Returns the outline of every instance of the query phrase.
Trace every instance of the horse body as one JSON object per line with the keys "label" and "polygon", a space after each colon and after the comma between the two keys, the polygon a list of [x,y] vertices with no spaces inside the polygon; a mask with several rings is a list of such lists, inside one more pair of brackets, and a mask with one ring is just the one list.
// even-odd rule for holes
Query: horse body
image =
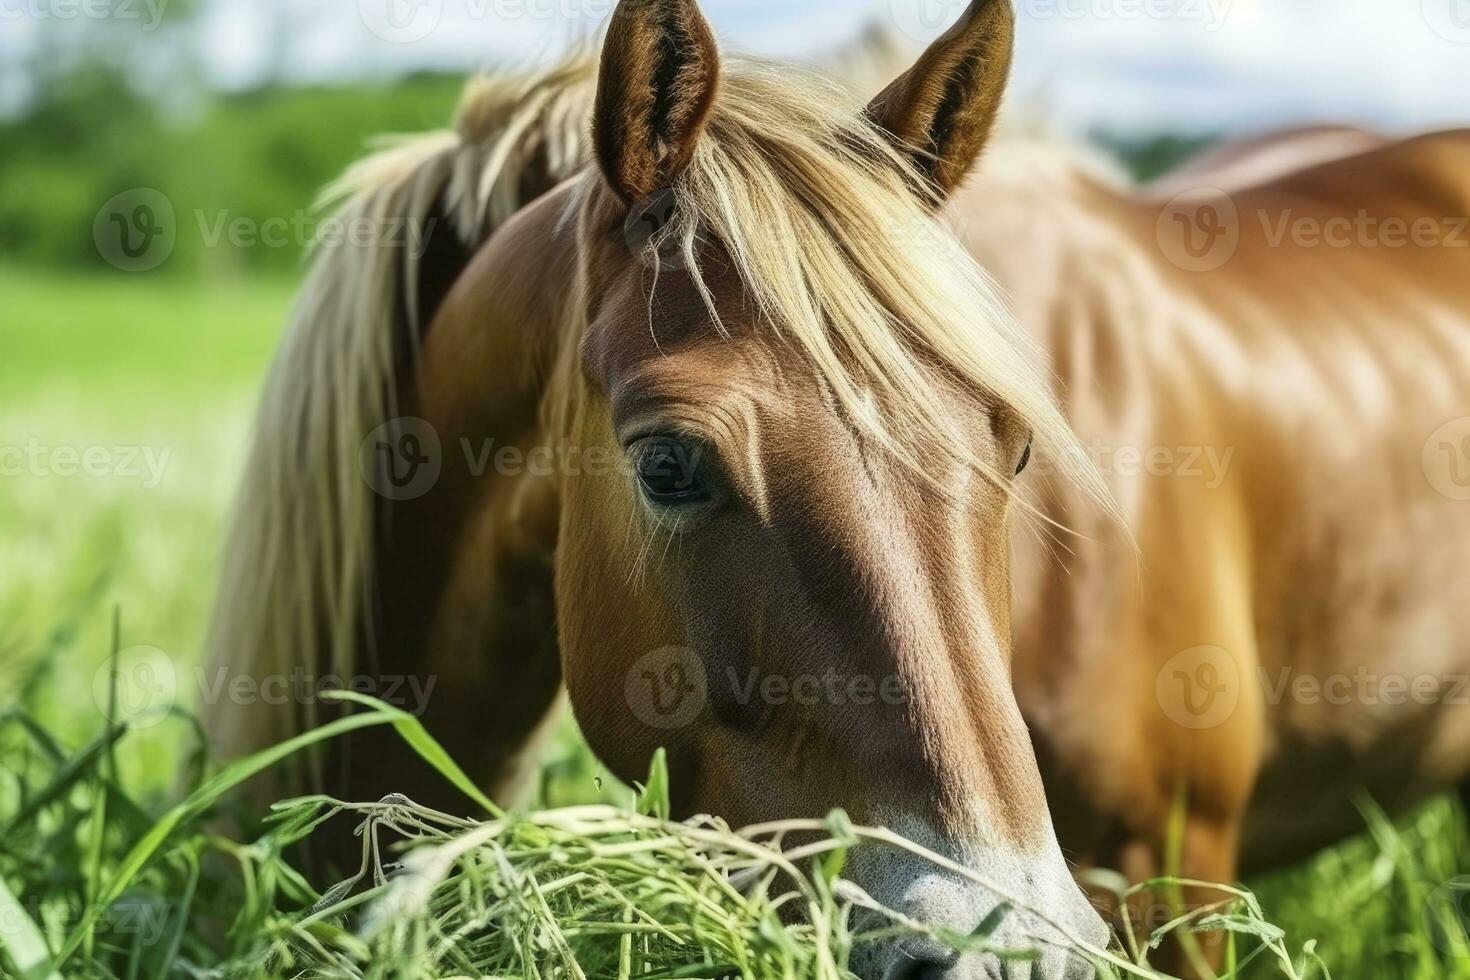
{"label": "horse body", "polygon": [[[1324,161],[1318,140],[1288,135],[1252,146],[1278,173],[1262,183],[1235,184],[1231,170],[1259,177],[1247,154],[1221,153],[1222,168],[1198,168],[1188,181],[1229,195],[1239,240],[1215,269],[1183,269],[1172,261],[1161,199],[1182,189],[1125,191],[1076,167],[1038,161],[1035,147],[999,148],[952,210],[977,258],[1004,282],[1052,355],[1074,427],[1095,451],[1129,517],[1142,557],[1140,567],[1110,529],[1055,492],[1044,510],[1092,539],[1056,543],[1018,532],[1016,684],[1041,755],[1060,838],[1076,855],[1141,879],[1157,874],[1170,810],[1182,794],[1191,815],[1183,872],[1211,882],[1284,865],[1362,828],[1353,795],[1362,792],[1394,810],[1461,783],[1470,773],[1470,722],[1464,679],[1470,675],[1470,610],[1453,587],[1470,547],[1470,507],[1456,495],[1453,439],[1436,446],[1434,434],[1470,410],[1470,236],[1466,234],[1470,133],[1388,143],[1365,136],[1334,139],[1348,154]],[[1427,232],[1417,245],[1383,234],[1390,218]],[[1317,239],[1319,229],[1352,227],[1345,245]],[[1294,149],[1306,167],[1284,166]]]}

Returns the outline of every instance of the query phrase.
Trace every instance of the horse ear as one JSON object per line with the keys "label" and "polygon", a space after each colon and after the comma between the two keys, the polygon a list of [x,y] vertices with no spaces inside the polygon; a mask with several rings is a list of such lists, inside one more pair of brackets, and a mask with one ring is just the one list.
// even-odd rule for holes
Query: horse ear
{"label": "horse ear", "polygon": [[602,170],[613,190],[630,204],[668,186],[689,163],[714,102],[719,78],[719,55],[712,32],[694,0],[621,0],[613,15],[602,56],[593,123],[595,152]]}
{"label": "horse ear", "polygon": [[914,161],[918,169],[944,195],[951,193],[967,175],[988,139],[999,110],[1011,66],[1014,45],[1015,17],[1011,0],[972,0],[961,19],[925,51],[916,65],[877,96],[867,108],[868,117],[891,136]]}

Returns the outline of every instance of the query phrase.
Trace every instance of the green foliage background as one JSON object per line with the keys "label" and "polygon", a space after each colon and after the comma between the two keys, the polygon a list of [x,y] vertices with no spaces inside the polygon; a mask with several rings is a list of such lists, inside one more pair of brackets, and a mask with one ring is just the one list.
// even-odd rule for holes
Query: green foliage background
{"label": "green foliage background", "polygon": [[174,274],[215,276],[290,269],[299,263],[304,242],[297,238],[287,247],[233,247],[227,234],[217,247],[208,247],[219,222],[244,220],[257,228],[272,218],[300,225],[316,214],[312,206],[323,186],[381,135],[446,127],[464,79],[460,77],[416,76],[373,85],[302,88],[269,87],[241,94],[213,96],[188,108],[168,108],[135,93],[109,68],[94,65],[60,82],[23,115],[0,126],[0,252],[29,264],[71,269],[104,267],[91,233],[99,208],[114,195],[137,188],[157,189],[172,202],[177,216],[178,242],[164,269]]}

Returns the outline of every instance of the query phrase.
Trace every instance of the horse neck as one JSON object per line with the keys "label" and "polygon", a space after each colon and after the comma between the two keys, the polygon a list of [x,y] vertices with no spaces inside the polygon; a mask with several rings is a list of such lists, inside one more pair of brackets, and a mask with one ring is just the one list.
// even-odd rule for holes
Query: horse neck
{"label": "horse neck", "polygon": [[555,438],[546,425],[545,407],[558,362],[573,339],[571,312],[577,275],[575,249],[567,234],[554,232],[568,203],[569,188],[535,201],[489,241],[461,276],[427,330],[406,402],[409,411],[433,427],[442,448],[442,471],[433,491],[424,498],[390,505],[384,547],[378,550],[379,594],[391,597],[398,610],[384,622],[389,645],[411,649],[445,627],[435,621],[446,590],[455,588],[459,565],[497,567],[506,550],[531,548],[549,555],[555,546],[557,480]]}
{"label": "horse neck", "polygon": [[[1032,335],[1058,385],[1057,396],[1085,448],[1095,451],[1124,441],[1145,446],[1156,408],[1150,401],[1156,360],[1151,354],[1150,325],[1140,322],[1141,299],[1158,289],[1149,260],[1131,230],[1137,212],[1120,183],[1046,144],[1001,142],[946,214],[975,259],[994,276],[1011,300],[1018,320]],[[1065,472],[1046,474],[1048,461],[1040,458],[1024,483],[1039,514],[1015,513],[1013,532],[1014,625],[1018,695],[1066,672],[1058,659],[1092,656],[1085,634],[1096,629],[1096,608],[1112,604],[1105,595],[1136,586],[1136,556],[1125,532],[1103,512],[1069,487]],[[1118,501],[1128,522],[1135,518],[1138,502],[1124,493]]]}
{"label": "horse neck", "polygon": [[[952,203],[947,216],[974,257],[998,282],[1011,300],[1018,321],[1031,334],[1058,386],[1057,395],[1072,425],[1085,442],[1135,428],[1146,405],[1142,394],[1161,360],[1158,349],[1170,343],[1163,302],[1153,304],[1148,297],[1166,298],[1165,288],[1139,229],[1143,220],[1150,220],[1120,181],[1063,148],[1042,144],[1001,142],[978,175]],[[1049,514],[1068,521],[1076,516],[1062,509]]]}

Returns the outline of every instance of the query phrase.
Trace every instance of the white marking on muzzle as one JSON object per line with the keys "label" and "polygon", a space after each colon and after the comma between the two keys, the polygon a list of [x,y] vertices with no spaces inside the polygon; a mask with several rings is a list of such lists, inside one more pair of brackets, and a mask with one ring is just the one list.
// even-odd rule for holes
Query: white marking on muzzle
{"label": "white marking on muzzle", "polygon": [[960,874],[913,853],[892,848],[862,847],[853,853],[848,875],[879,905],[911,921],[955,936],[973,936],[982,924],[992,931],[983,940],[994,950],[1035,951],[1035,960],[1006,965],[998,955],[976,951],[955,955],[933,941],[906,937],[856,950],[852,966],[863,980],[900,980],[921,976],[955,980],[969,980],[1016,975],[1038,980],[1079,980],[1095,976],[1087,957],[1073,948],[1072,939],[1106,949],[1111,934],[1069,873],[1054,835],[1049,832],[1047,846],[1035,852],[1023,852],[990,843],[949,841],[926,821],[908,814],[882,822],[897,834],[965,868],[970,874]]}

